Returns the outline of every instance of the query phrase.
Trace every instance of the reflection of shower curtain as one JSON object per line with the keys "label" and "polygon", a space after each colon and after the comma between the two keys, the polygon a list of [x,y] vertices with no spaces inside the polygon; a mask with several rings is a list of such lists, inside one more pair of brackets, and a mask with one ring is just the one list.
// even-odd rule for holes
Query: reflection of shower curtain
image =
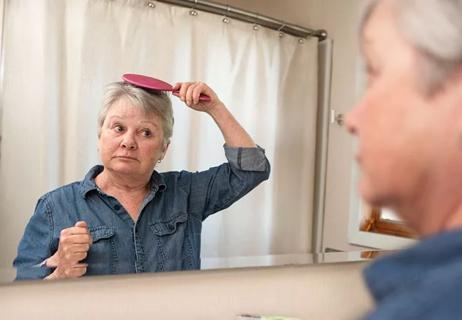
{"label": "reflection of shower curtain", "polygon": [[[225,24],[220,16],[200,12],[198,16],[189,15],[189,9],[157,3],[155,8],[146,7],[145,1],[132,0],[26,1],[15,0],[7,2],[5,34],[2,137],[0,171],[0,249],[7,264],[14,256],[18,240],[39,196],[52,188],[82,178],[85,172],[98,161],[96,146],[96,119],[105,83],[119,80],[124,72],[148,74],[168,81],[203,80],[213,88],[236,117],[266,151],[272,165],[272,175],[269,181],[227,210],[208,219],[204,225],[202,241],[202,257],[242,256],[308,252],[311,247],[311,237],[317,78],[317,38],[309,39],[302,43],[296,38],[261,28],[254,30],[251,25],[237,21]],[[222,147],[223,139],[209,116],[191,111],[173,97],[175,116],[174,135],[168,155],[158,170],[201,170],[225,161]]]}

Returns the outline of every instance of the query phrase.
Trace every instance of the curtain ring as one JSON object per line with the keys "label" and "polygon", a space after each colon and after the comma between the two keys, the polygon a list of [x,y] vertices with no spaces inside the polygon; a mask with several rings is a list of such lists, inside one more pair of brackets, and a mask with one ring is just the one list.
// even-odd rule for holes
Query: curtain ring
{"label": "curtain ring", "polygon": [[223,20],[222,18],[223,23],[228,24],[231,22],[230,18],[228,18],[228,14],[230,10],[230,8],[228,4],[227,6],[227,10],[226,8],[227,14],[224,15]]}
{"label": "curtain ring", "polygon": [[279,37],[283,37],[285,34],[282,30],[286,25],[287,24],[282,24],[277,30],[279,33]]}
{"label": "curtain ring", "polygon": [[197,0],[194,0],[194,4],[190,11],[189,12],[190,15],[193,16],[198,16],[199,12],[198,14],[198,11],[195,10],[197,4]]}
{"label": "curtain ring", "polygon": [[257,20],[258,20],[258,14],[255,14],[255,21],[253,26],[253,30],[258,31],[260,27]]}

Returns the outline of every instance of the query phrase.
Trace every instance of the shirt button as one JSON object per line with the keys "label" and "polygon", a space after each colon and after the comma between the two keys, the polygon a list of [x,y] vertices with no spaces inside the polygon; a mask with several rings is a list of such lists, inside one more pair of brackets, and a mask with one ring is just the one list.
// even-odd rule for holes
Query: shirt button
{"label": "shirt button", "polygon": [[121,206],[119,205],[115,205],[114,208],[116,211],[120,210],[121,208]]}

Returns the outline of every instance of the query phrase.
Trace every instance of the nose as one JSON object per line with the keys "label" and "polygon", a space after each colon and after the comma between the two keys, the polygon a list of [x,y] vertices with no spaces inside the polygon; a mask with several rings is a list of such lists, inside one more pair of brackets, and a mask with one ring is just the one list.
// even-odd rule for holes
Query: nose
{"label": "nose", "polygon": [[136,141],[133,136],[133,134],[130,134],[128,131],[124,136],[121,144],[122,148],[130,150],[135,150],[137,149],[137,145]]}
{"label": "nose", "polygon": [[353,111],[348,112],[345,118],[345,126],[347,130],[350,134],[355,135],[357,134],[357,129],[355,119],[355,110],[351,110]]}
{"label": "nose", "polygon": [[346,114],[345,119],[345,126],[349,133],[353,135],[358,135],[358,132],[362,115],[360,115],[364,112],[360,111],[363,109],[362,105],[362,101],[359,101],[352,109],[351,111]]}

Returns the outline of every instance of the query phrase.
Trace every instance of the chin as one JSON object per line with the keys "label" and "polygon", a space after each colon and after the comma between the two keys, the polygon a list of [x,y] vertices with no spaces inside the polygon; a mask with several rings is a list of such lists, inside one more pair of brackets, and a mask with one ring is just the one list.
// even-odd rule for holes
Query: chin
{"label": "chin", "polygon": [[359,188],[359,192],[363,200],[367,202],[370,206],[379,207],[385,206],[384,205],[384,197],[372,184],[362,180],[360,183]]}
{"label": "chin", "polygon": [[136,166],[124,164],[115,164],[117,165],[113,165],[109,168],[113,171],[120,174],[137,174],[138,169],[134,167]]}

